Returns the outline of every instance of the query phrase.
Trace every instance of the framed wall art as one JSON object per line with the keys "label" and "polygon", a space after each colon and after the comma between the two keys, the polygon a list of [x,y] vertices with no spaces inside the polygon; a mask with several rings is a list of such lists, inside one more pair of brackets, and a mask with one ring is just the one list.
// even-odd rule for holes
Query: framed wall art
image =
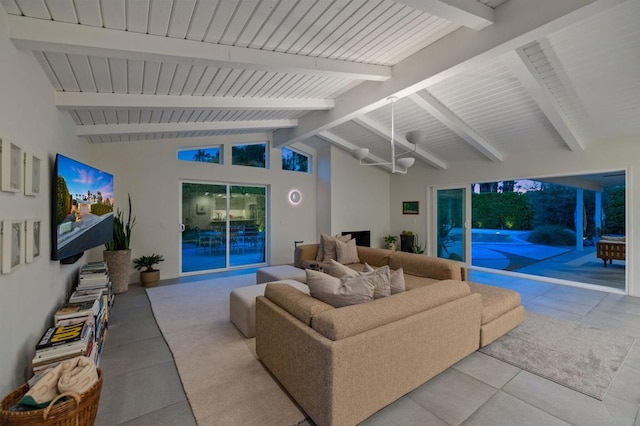
{"label": "framed wall art", "polygon": [[41,177],[41,168],[42,162],[39,158],[30,153],[25,153],[25,170],[24,189],[25,195],[31,196],[35,196],[40,194]]}
{"label": "framed wall art", "polygon": [[4,220],[2,223],[2,273],[9,273],[24,263],[24,258],[25,222],[22,220]]}
{"label": "framed wall art", "polygon": [[41,219],[30,219],[26,221],[26,234],[25,238],[26,254],[25,259],[26,263],[30,263],[35,261],[40,255],[41,251]]}
{"label": "framed wall art", "polygon": [[24,160],[22,150],[21,148],[6,138],[0,138],[0,152],[1,156],[0,167],[0,175],[1,183],[0,187],[3,191],[14,192],[22,192],[23,184],[23,166]]}
{"label": "framed wall art", "polygon": [[403,214],[407,214],[418,215],[419,213],[419,201],[403,201],[402,204],[402,212]]}

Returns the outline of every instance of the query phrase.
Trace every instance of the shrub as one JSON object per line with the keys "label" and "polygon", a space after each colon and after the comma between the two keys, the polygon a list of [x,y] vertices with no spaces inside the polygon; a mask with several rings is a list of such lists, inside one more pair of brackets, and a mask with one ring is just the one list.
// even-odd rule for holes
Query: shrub
{"label": "shrub", "polygon": [[91,207],[91,213],[98,216],[102,216],[103,215],[113,211],[113,210],[112,206],[105,204],[99,203],[97,204],[92,204]]}
{"label": "shrub", "polygon": [[555,246],[567,246],[574,245],[576,241],[576,235],[574,231],[559,225],[543,225],[535,228],[528,238],[529,243],[541,244]]}

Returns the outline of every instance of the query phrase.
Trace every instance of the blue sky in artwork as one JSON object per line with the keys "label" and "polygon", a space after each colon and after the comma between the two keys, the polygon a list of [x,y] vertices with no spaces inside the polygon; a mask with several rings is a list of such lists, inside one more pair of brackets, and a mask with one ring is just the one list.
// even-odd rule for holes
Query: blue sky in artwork
{"label": "blue sky in artwork", "polygon": [[58,155],[58,172],[65,180],[69,192],[75,197],[76,193],[86,195],[88,190],[93,194],[101,192],[103,199],[110,199],[113,204],[113,175],[64,156]]}

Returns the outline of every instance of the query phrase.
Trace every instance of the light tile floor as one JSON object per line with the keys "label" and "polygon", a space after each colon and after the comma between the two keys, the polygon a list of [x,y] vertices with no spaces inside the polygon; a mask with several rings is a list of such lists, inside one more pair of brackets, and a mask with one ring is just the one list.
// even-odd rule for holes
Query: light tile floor
{"label": "light tile floor", "polygon": [[[599,401],[522,370],[478,352],[474,353],[420,387],[366,420],[363,425],[568,425],[625,425],[640,426],[640,299],[615,294],[562,286],[480,272],[472,271],[469,280],[513,289],[520,292],[526,309],[563,319],[570,320],[639,338],[610,387],[604,401]],[[110,320],[108,335],[100,365],[105,376],[96,425],[196,425],[177,373],[171,354],[154,320],[146,293],[139,285],[132,285],[127,293],[117,296]],[[212,275],[165,281],[162,285],[182,284],[211,277]]]}

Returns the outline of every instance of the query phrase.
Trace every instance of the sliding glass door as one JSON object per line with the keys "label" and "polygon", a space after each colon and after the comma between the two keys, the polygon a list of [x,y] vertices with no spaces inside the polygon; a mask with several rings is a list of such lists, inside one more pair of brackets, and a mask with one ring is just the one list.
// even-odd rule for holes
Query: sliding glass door
{"label": "sliding glass door", "polygon": [[207,183],[181,182],[182,213],[181,258],[181,274],[187,274],[209,272],[239,267],[260,265],[266,263],[266,241],[267,223],[266,206],[267,186],[235,185],[223,183]]}
{"label": "sliding glass door", "polygon": [[433,211],[432,212],[432,235],[438,236],[432,240],[435,247],[430,248],[437,257],[466,262],[469,257],[470,252],[468,231],[469,204],[468,200],[469,192],[468,188],[452,188],[440,189],[434,188],[432,194]]}

